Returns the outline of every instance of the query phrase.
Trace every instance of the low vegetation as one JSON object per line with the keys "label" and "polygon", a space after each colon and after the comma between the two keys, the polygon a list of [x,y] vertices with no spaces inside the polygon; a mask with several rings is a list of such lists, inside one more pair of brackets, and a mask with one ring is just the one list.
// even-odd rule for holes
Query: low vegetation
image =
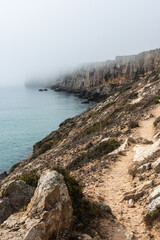
{"label": "low vegetation", "polygon": [[152,226],[155,220],[159,220],[160,222],[160,210],[155,210],[155,211],[151,213],[147,213],[144,218],[144,220],[145,224],[149,227],[153,227]]}
{"label": "low vegetation", "polygon": [[90,223],[90,221],[98,216],[98,209],[94,204],[89,201],[85,199],[84,200],[83,189],[81,183],[72,176],[69,171],[63,169],[57,171],[62,174],[64,178],[64,180],[68,189],[69,194],[72,202],[73,211],[77,221],[83,223],[84,225]]}
{"label": "low vegetation", "polygon": [[98,122],[89,127],[84,130],[83,135],[88,135],[95,132],[100,131],[104,128],[108,126],[112,123],[112,121],[108,119],[105,120],[100,122]]}
{"label": "low vegetation", "polygon": [[160,95],[157,95],[154,99],[154,104],[156,104],[160,103]]}
{"label": "low vegetation", "polygon": [[25,172],[24,174],[20,175],[19,174],[16,178],[16,180],[21,180],[25,182],[29,185],[33,187],[37,187],[38,181],[40,177],[41,176],[37,175],[34,171],[30,172]]}
{"label": "low vegetation", "polygon": [[156,119],[153,123],[154,126],[156,127],[160,121],[160,116],[157,118]]}
{"label": "low vegetation", "polygon": [[134,128],[139,127],[139,126],[138,122],[134,121],[131,121],[129,125],[130,125],[130,128]]}
{"label": "low vegetation", "polygon": [[84,153],[79,156],[69,164],[67,168],[70,169],[74,169],[74,170],[79,168],[83,166],[87,163],[90,162],[96,158],[99,158],[111,152],[116,149],[120,146],[120,144],[117,139],[111,138],[113,139],[110,139],[101,143],[97,146],[93,148],[85,153]]}

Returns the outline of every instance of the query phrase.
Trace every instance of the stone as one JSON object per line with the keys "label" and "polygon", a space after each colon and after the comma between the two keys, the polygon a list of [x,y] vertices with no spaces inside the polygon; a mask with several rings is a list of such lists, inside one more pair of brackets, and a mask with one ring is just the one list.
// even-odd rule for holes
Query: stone
{"label": "stone", "polygon": [[0,223],[1,223],[5,220],[12,214],[18,211],[24,207],[27,206],[31,199],[34,193],[35,188],[34,188],[30,186],[24,182],[20,180],[18,181],[14,180],[10,182],[6,182],[8,183],[4,185],[2,185],[1,192],[1,196],[2,198],[0,202]]}
{"label": "stone", "polygon": [[138,174],[139,173],[143,173],[147,170],[150,170],[151,168],[151,163],[147,163],[145,164],[144,164],[138,168],[137,169]]}
{"label": "stone", "polygon": [[136,144],[153,144],[153,142],[146,139],[142,137],[138,136],[135,137],[131,135],[128,139],[128,142]]}
{"label": "stone", "polygon": [[134,206],[134,200],[132,199],[131,198],[128,202],[128,206],[131,208],[135,207]]}
{"label": "stone", "polygon": [[160,173],[160,158],[159,158],[154,162],[152,163],[152,167],[155,171],[156,173]]}
{"label": "stone", "polygon": [[128,145],[128,137],[121,146],[117,149],[116,149],[107,155],[113,155],[121,153],[125,151],[126,151],[126,149]]}
{"label": "stone", "polygon": [[151,201],[160,196],[160,185],[156,187],[152,192],[147,199],[151,202]]}
{"label": "stone", "polygon": [[[45,170],[42,174],[38,182],[38,185],[36,189],[33,197],[27,208],[26,212],[21,213],[22,215],[19,213],[12,215],[4,222],[0,229],[1,234],[1,238],[4,240],[12,239],[17,240],[21,239],[28,240],[46,240],[50,239],[53,235],[57,235],[59,232],[67,229],[71,226],[73,218],[73,211],[71,201],[69,196],[68,191],[63,179],[63,176],[54,171]],[[17,226],[19,226],[15,232],[15,222]]]}
{"label": "stone", "polygon": [[88,234],[83,234],[81,238],[81,240],[92,240],[92,236],[91,238]]}
{"label": "stone", "polygon": [[154,117],[152,113],[150,114],[149,114],[143,118],[145,119],[143,120],[147,120]]}
{"label": "stone", "polygon": [[129,191],[124,194],[123,200],[127,200],[134,199],[132,200],[136,201],[144,195],[147,189],[151,187],[153,183],[152,179],[151,181],[147,181],[142,184],[141,185],[137,187],[132,189],[132,190]]}
{"label": "stone", "polygon": [[160,138],[159,140],[152,144],[146,147],[137,145],[134,147],[134,151],[136,152],[134,156],[133,161],[136,162],[140,163],[142,164],[147,162],[144,162],[148,160],[146,159],[154,154],[152,153],[155,153],[158,149],[159,151],[160,145]]}
{"label": "stone", "polygon": [[134,233],[130,231],[126,231],[125,234],[125,235],[127,239],[128,240],[132,240],[134,237]]}
{"label": "stone", "polygon": [[160,132],[156,133],[158,134],[155,134],[153,138],[155,139],[159,139],[160,137]]}
{"label": "stone", "polygon": [[160,196],[158,197],[151,202],[151,203],[146,206],[147,212],[148,213],[150,214],[153,213],[160,208]]}

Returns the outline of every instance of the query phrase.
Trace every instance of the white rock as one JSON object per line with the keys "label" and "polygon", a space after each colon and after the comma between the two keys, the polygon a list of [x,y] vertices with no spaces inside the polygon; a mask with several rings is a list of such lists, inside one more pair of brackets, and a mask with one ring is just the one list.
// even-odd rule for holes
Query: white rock
{"label": "white rock", "polygon": [[117,149],[116,149],[107,155],[112,155],[117,154],[121,152],[124,152],[126,149],[128,145],[128,137],[123,144]]}
{"label": "white rock", "polygon": [[160,196],[160,185],[158,186],[157,186],[149,196],[147,199],[151,202],[151,201]]}
{"label": "white rock", "polygon": [[150,169],[151,167],[151,163],[147,163],[145,164],[144,164],[138,168],[137,167],[137,172],[141,173],[145,172],[145,171]]}
{"label": "white rock", "polygon": [[154,117],[153,114],[148,114],[145,118],[144,116],[144,120],[148,120],[150,118]]}
{"label": "white rock", "polygon": [[158,134],[155,134],[153,138],[155,139],[159,139],[160,137],[160,132],[156,133]]}
{"label": "white rock", "polygon": [[147,158],[153,155],[153,153],[157,152],[156,151],[160,149],[160,138],[159,140],[152,144],[147,146],[148,147],[142,147],[144,146],[137,145],[134,147],[134,151],[136,152],[133,159],[134,162],[145,163],[146,158]]}
{"label": "white rock", "polygon": [[147,205],[146,210],[147,208],[147,213],[152,213],[158,209],[160,208],[160,195],[158,198],[154,199],[151,203]]}
{"label": "white rock", "polygon": [[[21,239],[28,240],[46,240],[50,239],[54,235],[55,235],[60,231],[66,230],[71,226],[73,217],[73,211],[71,201],[69,196],[68,191],[63,179],[63,176],[59,174],[55,171],[50,171],[48,170],[43,173],[40,178],[36,189],[33,197],[30,203],[27,208],[27,212],[17,213],[12,215],[2,224],[4,225],[0,227],[1,239],[5,240],[12,239],[17,240]],[[15,231],[15,224],[20,227]]]}

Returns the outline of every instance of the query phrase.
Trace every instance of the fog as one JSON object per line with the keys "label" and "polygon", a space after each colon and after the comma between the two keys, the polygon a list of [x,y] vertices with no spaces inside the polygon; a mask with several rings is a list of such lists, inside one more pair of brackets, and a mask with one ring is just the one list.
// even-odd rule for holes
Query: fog
{"label": "fog", "polygon": [[135,54],[147,50],[158,48],[160,47],[160,13],[159,15],[160,4],[160,0],[0,0],[0,85],[14,85],[23,84],[28,79],[51,79],[60,72],[66,71],[83,63],[103,61],[114,58],[118,55],[126,55]]}

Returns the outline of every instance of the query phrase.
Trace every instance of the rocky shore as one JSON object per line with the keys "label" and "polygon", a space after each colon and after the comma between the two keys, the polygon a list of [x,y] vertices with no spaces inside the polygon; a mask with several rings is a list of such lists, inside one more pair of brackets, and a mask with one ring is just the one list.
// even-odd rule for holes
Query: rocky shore
{"label": "rocky shore", "polygon": [[[24,160],[13,166],[8,173],[0,176],[0,239],[7,240],[11,239],[40,240],[59,239],[74,240],[78,239],[87,240],[125,240],[129,239],[148,240],[159,240],[160,232],[160,117],[160,49],[134,56],[121,58],[99,65],[92,76],[96,79],[95,85],[91,87],[91,77],[86,78],[86,74],[91,75],[87,69],[83,76],[84,85],[80,90],[84,89],[88,92],[89,87],[95,90],[102,86],[105,90],[111,83],[116,85],[115,91],[103,95],[104,99],[97,98],[98,103],[78,116],[66,120],[60,124],[58,129],[54,131],[33,146],[33,153]],[[65,83],[61,82],[60,86],[69,86],[65,90],[78,91],[82,82],[77,77],[71,82],[71,78],[67,78]],[[109,65],[110,73],[103,79],[108,70]],[[105,71],[101,66],[106,66]],[[103,82],[99,83],[102,78]]]}

